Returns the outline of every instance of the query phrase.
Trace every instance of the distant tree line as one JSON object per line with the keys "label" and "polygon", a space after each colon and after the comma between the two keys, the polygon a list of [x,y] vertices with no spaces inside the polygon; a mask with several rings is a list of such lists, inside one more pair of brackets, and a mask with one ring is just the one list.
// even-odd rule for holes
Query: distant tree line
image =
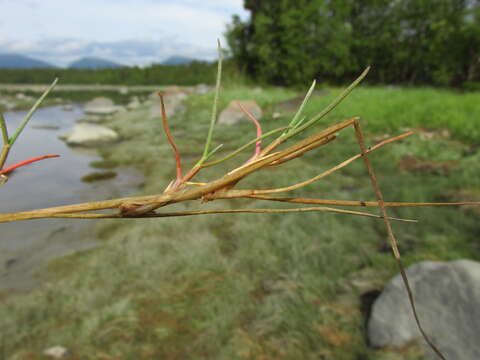
{"label": "distant tree line", "polygon": [[377,83],[394,83],[427,84],[447,86],[471,86],[480,80],[480,0],[244,0],[244,8],[250,11],[250,16],[246,21],[235,15],[226,34],[233,58],[237,65],[255,79],[277,85],[304,85],[315,78],[321,81],[339,82],[350,79],[369,65],[373,67],[368,79]]}
{"label": "distant tree line", "polygon": [[[84,69],[60,69],[56,68],[42,69],[0,69],[0,83],[20,83],[43,84],[50,83],[56,77],[60,78],[62,84],[98,84],[125,85],[193,85],[202,83],[213,84],[215,80],[216,72],[216,64],[204,62],[193,62],[188,65],[154,65],[142,68],[138,67],[126,67],[111,69],[102,69],[98,70]],[[227,72],[229,72],[231,67],[227,66]]]}

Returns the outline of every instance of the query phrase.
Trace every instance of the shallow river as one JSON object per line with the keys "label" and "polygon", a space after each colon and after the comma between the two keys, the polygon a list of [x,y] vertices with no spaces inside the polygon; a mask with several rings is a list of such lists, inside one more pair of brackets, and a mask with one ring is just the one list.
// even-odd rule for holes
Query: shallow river
{"label": "shallow river", "polygon": [[[76,105],[71,112],[63,110],[61,106],[50,107],[39,109],[31,120],[27,128],[18,139],[7,161],[8,165],[36,156],[48,154],[60,154],[60,158],[48,159],[20,168],[11,175],[9,181],[0,187],[0,212],[12,212],[109,198],[127,195],[137,190],[142,181],[141,175],[133,169],[126,168],[114,169],[119,173],[116,178],[88,184],[81,181],[81,177],[93,171],[89,164],[93,161],[101,159],[94,150],[82,150],[68,147],[57,137],[72,127],[75,121],[84,117],[82,106]],[[83,220],[46,219],[4,224],[0,224],[0,291],[9,289],[26,290],[33,288],[39,283],[38,272],[50,259],[76,251],[97,246],[93,221]],[[11,112],[4,114],[10,134],[12,134],[26,112]]]}

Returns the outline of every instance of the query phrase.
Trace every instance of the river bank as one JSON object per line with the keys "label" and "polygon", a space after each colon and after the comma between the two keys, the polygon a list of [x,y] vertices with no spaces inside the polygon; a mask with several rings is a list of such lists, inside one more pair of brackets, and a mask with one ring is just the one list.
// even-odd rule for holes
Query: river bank
{"label": "river bank", "polygon": [[[379,220],[340,215],[303,213],[293,215],[226,215],[161,219],[141,219],[103,220],[96,225],[96,235],[104,241],[102,247],[52,261],[48,284],[29,295],[3,300],[0,315],[5,322],[3,350],[7,356],[35,357],[48,347],[62,345],[76,358],[215,358],[219,359],[274,358],[382,359],[420,358],[421,354],[415,345],[401,350],[376,350],[369,347],[364,333],[370,295],[379,291],[398,270],[386,244],[384,226]],[[397,135],[405,127],[418,129],[418,135],[390,145],[372,156],[382,189],[390,201],[454,201],[462,197],[477,201],[480,169],[479,135],[464,128],[478,112],[479,95],[462,97],[442,91],[377,88],[359,88],[320,127],[354,115],[362,115],[367,142],[374,143],[389,134]],[[480,230],[476,210],[471,208],[405,208],[392,211],[393,216],[420,220],[418,224],[394,224],[406,266],[424,260],[480,259],[477,237]],[[120,134],[123,141],[100,151],[105,161],[137,167],[145,176],[145,183],[138,195],[161,193],[175,175],[175,165],[170,146],[164,137],[159,114],[146,105],[108,119],[106,124]],[[274,188],[287,186],[307,179],[359,152],[353,132],[343,130],[337,142],[279,167],[274,167],[240,184],[242,188]],[[208,128],[212,98],[211,94],[191,95],[180,110],[170,118],[170,125],[187,169],[200,157]],[[371,200],[373,196],[364,165],[355,161],[340,172],[303,189],[296,196],[351,200]],[[288,89],[226,88],[222,95],[218,109],[223,109],[234,99],[255,99],[264,111],[264,132],[283,126],[290,120],[287,116],[274,117],[274,105],[298,94]],[[225,144],[218,156],[222,156],[255,136],[255,128],[247,122],[234,125],[218,125],[214,135],[214,145]],[[168,208],[193,210],[219,208],[283,207],[279,204],[265,204],[246,200],[207,203],[189,202]],[[197,177],[199,182],[215,179],[248,159],[252,153],[246,153],[237,160],[208,169]],[[313,99],[306,109],[307,117],[315,114],[339,92],[332,88],[329,95]],[[442,112],[432,117],[440,107]]]}

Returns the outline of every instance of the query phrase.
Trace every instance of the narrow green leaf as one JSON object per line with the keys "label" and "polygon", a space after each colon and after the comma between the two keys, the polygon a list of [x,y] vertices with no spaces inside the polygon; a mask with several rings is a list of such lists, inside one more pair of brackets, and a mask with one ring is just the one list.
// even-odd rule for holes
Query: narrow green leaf
{"label": "narrow green leaf", "polygon": [[34,113],[41,104],[45,98],[55,86],[58,82],[58,78],[56,78],[53,82],[36,102],[22,121],[20,125],[15,132],[13,136],[12,136],[9,141],[11,147],[15,142],[31,118]]}
{"label": "narrow green leaf", "polygon": [[363,80],[370,70],[370,66],[369,65],[355,81],[336,98],[335,98],[333,102],[329,104],[326,108],[306,123],[294,130],[288,133],[284,138],[285,140],[294,136],[305,130],[315,124],[325,116],[337,106],[344,98],[348,96],[353,89]]}
{"label": "narrow green leaf", "polygon": [[212,113],[209,130],[208,133],[202,157],[199,162],[200,165],[205,161],[208,155],[212,140],[214,127],[215,125],[217,113],[218,101],[220,89],[221,80],[222,66],[223,57],[221,45],[219,40],[217,40],[218,46],[218,63],[216,83],[214,100],[213,104]]}
{"label": "narrow green leaf", "polygon": [[293,129],[295,129],[302,125],[302,123],[306,120],[306,116],[302,117],[298,122],[297,120],[297,124],[296,122],[293,127],[295,128]]}
{"label": "narrow green leaf", "polygon": [[2,113],[0,113],[0,126],[2,134],[3,142],[4,146],[5,145],[9,144],[8,130],[7,129],[6,123],[4,117]]}
{"label": "narrow green leaf", "polygon": [[207,155],[206,160],[207,160],[212,157],[215,153],[223,147],[223,144],[218,145],[216,148],[215,148]]}
{"label": "narrow green leaf", "polygon": [[[289,125],[293,129],[289,131],[291,131],[296,128],[297,123],[302,120],[300,116],[304,108],[311,96],[315,88],[316,84],[316,80],[313,80],[312,84],[307,93],[295,115]],[[288,132],[285,133],[281,135],[282,137],[288,134]]]}

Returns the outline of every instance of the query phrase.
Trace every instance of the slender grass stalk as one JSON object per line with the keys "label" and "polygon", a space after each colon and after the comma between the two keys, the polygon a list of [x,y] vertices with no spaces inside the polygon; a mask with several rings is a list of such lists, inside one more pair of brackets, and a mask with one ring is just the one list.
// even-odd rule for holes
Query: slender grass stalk
{"label": "slender grass stalk", "polygon": [[305,106],[309,100],[315,88],[316,84],[316,80],[314,80],[299,108],[293,118],[289,125],[290,126],[292,127],[292,130],[286,132],[281,135],[281,137],[285,137],[288,133],[297,127],[303,122],[304,118],[299,118],[302,113]]}
{"label": "slender grass stalk", "polygon": [[284,163],[300,157],[304,155],[305,153],[310,151],[327,144],[333,141],[338,138],[334,135],[332,135],[311,144],[294,153],[272,163],[268,165],[271,166],[276,166],[280,165]]}
{"label": "slender grass stalk", "polygon": [[58,81],[57,77],[53,82],[36,102],[32,107],[23,120],[13,135],[9,140],[9,142],[10,146],[14,146],[13,145],[16,141],[18,137],[22,132],[34,113],[38,108],[41,104],[45,98],[56,85]]}
{"label": "slender grass stalk", "polygon": [[[5,163],[9,153],[10,149],[10,145],[9,140],[8,131],[4,117],[2,113],[0,113],[0,126],[2,134],[3,144],[2,149],[0,153],[0,170],[2,169]],[[5,177],[3,175],[1,183],[2,185],[5,181]]]}
{"label": "slender grass stalk", "polygon": [[264,134],[263,135],[252,140],[240,147],[226,156],[220,159],[211,162],[205,163],[200,167],[204,168],[216,165],[220,163],[228,160],[232,158],[259,141],[276,134],[289,128],[287,127],[283,127],[281,128],[275,129]]}
{"label": "slender grass stalk", "polygon": [[6,168],[0,170],[0,175],[3,175],[8,173],[20,167],[49,158],[55,158],[60,156],[58,155],[44,155],[42,156],[36,157],[20,162]]}
{"label": "slender grass stalk", "polygon": [[351,84],[338,96],[322,111],[307,122],[299,126],[297,125],[294,129],[283,136],[279,137],[262,151],[262,154],[265,155],[272,151],[284,142],[293,137],[299,134],[317,123],[330,112],[348,96],[354,88],[358,86],[362,80],[366,77],[370,69],[369,65],[355,81]]}
{"label": "slender grass stalk", "polygon": [[355,134],[358,140],[359,147],[361,151],[371,182],[378,204],[387,231],[388,237],[393,255],[396,261],[404,284],[406,289],[411,308],[417,327],[425,341],[440,359],[446,360],[446,358],[433,342],[423,328],[419,318],[411,287],[402,262],[399,249],[398,244],[389,219],[387,209],[384,204],[384,198],[376,177],[372,164],[369,159],[368,152],[358,119],[354,123]]}
{"label": "slender grass stalk", "polygon": [[8,143],[3,145],[2,150],[0,154],[0,169],[3,169],[3,165],[4,166],[9,153],[11,148],[9,144]]}
{"label": "slender grass stalk", "polygon": [[213,103],[211,119],[206,141],[202,157],[197,163],[194,167],[201,166],[205,162],[208,157],[209,151],[211,144],[213,136],[213,132],[216,121],[217,114],[218,102],[220,90],[221,81],[222,67],[223,55],[221,45],[219,40],[217,40],[218,50],[218,62],[216,83],[214,99]]}
{"label": "slender grass stalk", "polygon": [[[259,122],[251,112],[242,105],[240,101],[237,101],[237,103],[240,108],[244,113],[254,124],[256,128],[257,132],[257,137],[261,137],[262,135],[262,128]],[[261,145],[262,141],[258,140],[255,144],[256,145],[254,154],[252,158],[249,161],[253,160],[256,156],[260,155],[261,149]]]}
{"label": "slender grass stalk", "polygon": [[177,146],[176,145],[170,130],[165,107],[164,96],[160,91],[156,91],[157,95],[160,97],[161,105],[161,110],[162,122],[163,128],[167,138],[167,140],[170,144],[173,150],[175,158],[176,168],[177,183],[180,183],[183,177],[182,172],[181,157]]}
{"label": "slender grass stalk", "polygon": [[[217,210],[200,210],[190,211],[158,213],[152,213],[145,216],[138,215],[138,217],[132,216],[129,218],[152,218],[173,217],[177,217],[197,215],[218,214],[250,213],[287,213],[310,212],[328,212],[376,218],[382,218],[382,216],[365,212],[363,212],[325,207],[306,207],[308,208],[274,209],[239,209]],[[51,216],[55,218],[66,218],[91,219],[122,218],[121,214],[58,214],[58,215]],[[419,221],[412,219],[407,219],[390,217],[389,219],[391,220],[403,222],[417,223]]]}
{"label": "slender grass stalk", "polygon": [[348,87],[331,103],[322,111],[311,119],[306,123],[300,126],[289,134],[285,135],[285,140],[286,140],[296,135],[310,127],[314,125],[329,113],[349,95],[351,91],[355,89],[367,75],[370,69],[369,65],[362,73],[352,84]]}
{"label": "slender grass stalk", "polygon": [[208,154],[207,159],[208,160],[210,158],[223,147],[224,144],[220,144],[216,147]]}
{"label": "slender grass stalk", "polygon": [[3,145],[5,145],[9,144],[9,139],[8,132],[5,120],[3,115],[0,111],[0,129],[2,133]]}
{"label": "slender grass stalk", "polygon": [[[252,195],[263,195],[279,193],[292,191],[301,188],[321,179],[337,171],[363,156],[363,154],[357,154],[329,169],[314,177],[302,182],[289,186],[280,188],[260,190],[256,189],[240,190],[232,190],[225,194],[221,194],[222,198],[233,198],[248,197]],[[386,145],[412,135],[414,133],[410,131],[395,137],[387,139],[366,150],[367,153],[374,151]],[[328,138],[323,138],[319,145],[324,145],[329,143]],[[299,152],[297,151],[287,157],[287,161],[291,160]],[[312,149],[307,146],[308,151]],[[272,164],[276,166],[276,161]],[[277,160],[278,161],[282,161],[283,159]]]}
{"label": "slender grass stalk", "polygon": [[[252,199],[283,202],[302,204],[332,205],[339,206],[371,207],[378,207],[379,205],[378,201],[352,201],[319,199],[305,198],[298,198],[284,197],[261,195],[248,195],[247,197]],[[431,207],[460,206],[471,205],[480,206],[480,202],[453,202],[437,203],[427,202],[423,203],[409,202],[384,202],[384,207]]]}
{"label": "slender grass stalk", "polygon": [[[308,180],[289,186],[280,188],[265,190],[255,190],[254,194],[268,194],[286,192],[292,191],[301,188],[319,180],[337,171],[363,156],[363,154],[357,154],[332,168],[323,172],[320,174]],[[411,131],[395,137],[384,141],[371,148],[366,150],[366,154],[396,140],[402,139],[414,134]]]}

